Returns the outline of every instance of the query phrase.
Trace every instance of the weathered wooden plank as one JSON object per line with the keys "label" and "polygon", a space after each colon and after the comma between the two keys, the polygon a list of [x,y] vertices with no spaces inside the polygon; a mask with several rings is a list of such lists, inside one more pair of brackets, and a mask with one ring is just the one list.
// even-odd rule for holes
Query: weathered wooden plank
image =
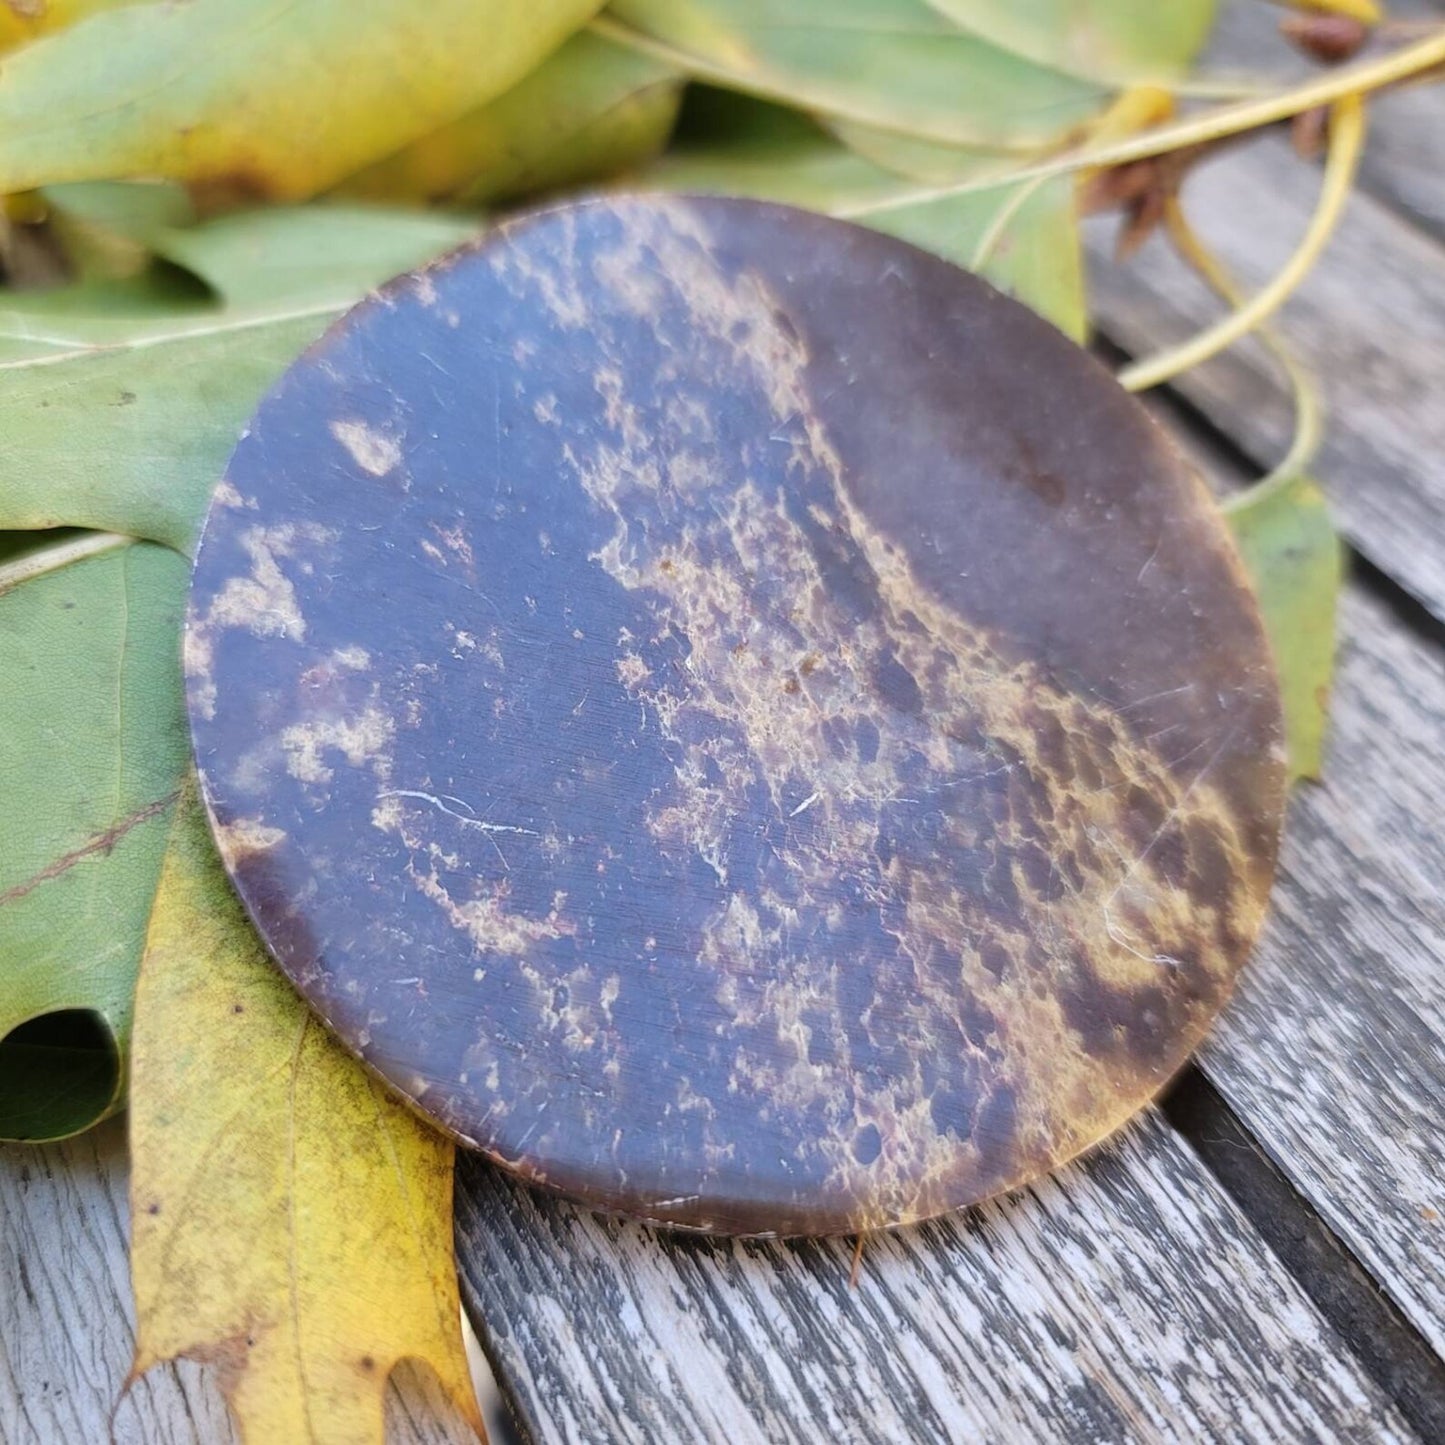
{"label": "weathered wooden plank", "polygon": [[[1435,1350],[1445,1353],[1445,1105],[1445,890],[1441,883],[1445,838],[1445,652],[1434,639],[1415,635],[1386,604],[1357,585],[1347,590],[1340,617],[1341,647],[1324,784],[1300,789],[1291,812],[1270,921],[1234,1002],[1199,1060],[1209,1078],[1291,1181]],[[1207,436],[1181,429],[1166,392],[1149,399],[1205,475],[1224,487],[1238,482],[1229,455]]]}
{"label": "weathered wooden plank", "polygon": [[[1438,237],[1445,238],[1445,188],[1440,179],[1445,173],[1445,88],[1437,84],[1389,92],[1372,103],[1370,122],[1371,140],[1361,165],[1360,182],[1366,190]],[[1212,72],[1305,76],[1319,69],[1279,39],[1279,25],[1289,12],[1257,0],[1236,0],[1221,7],[1217,25],[1201,64]],[[1416,26],[1427,23],[1445,24],[1445,6],[1438,0],[1392,0],[1388,7],[1391,21]],[[1387,42],[1396,45],[1404,40],[1403,34]]]}
{"label": "weathered wooden plank", "polygon": [[1381,602],[1354,589],[1342,613],[1343,642],[1325,784],[1300,792],[1292,814],[1271,921],[1238,995],[1200,1060],[1207,1074],[1283,1169],[1437,1351],[1445,1354],[1445,922],[1442,826],[1445,809],[1445,658],[1440,648],[1409,634]]}
{"label": "weathered wooden plank", "polygon": [[[134,1324],[127,1258],[128,1208],[123,1120],[114,1120],[77,1139],[56,1146],[0,1148],[0,1441],[7,1445],[53,1445],[107,1440],[113,1421],[115,1445],[230,1445],[239,1440],[210,1370],[189,1362],[157,1367],[140,1379],[116,1408],[133,1354]],[[398,1445],[442,1445],[470,1438],[453,1416],[430,1372],[408,1367],[397,1372],[387,1398],[388,1438]]]}
{"label": "weathered wooden plank", "polygon": [[[1445,333],[1445,249],[1367,195],[1356,195],[1330,249],[1283,313],[1288,335],[1319,378],[1332,417],[1316,471],[1329,489],[1340,522],[1359,550],[1445,618],[1445,441],[1445,414],[1437,395],[1442,373],[1440,339]],[[1275,272],[1296,244],[1315,199],[1318,177],[1277,137],[1269,137],[1203,166],[1186,185],[1186,202],[1212,246],[1248,287],[1255,288]],[[1087,228],[1098,314],[1103,331],[1132,353],[1142,354],[1192,333],[1221,313],[1219,305],[1158,238],[1147,244],[1126,268],[1101,262],[1112,247],[1112,228],[1095,224]],[[1293,420],[1291,397],[1257,342],[1250,341],[1179,379],[1180,393],[1264,465],[1286,447]]]}
{"label": "weathered wooden plank", "polygon": [[481,1162],[465,1163],[459,1175],[459,1240],[468,1305],[521,1418],[540,1441],[697,1442],[1041,1440],[1380,1440],[1400,1438],[1407,1429],[1187,1148],[1152,1111],[1116,1143],[1014,1198],[870,1242],[857,1290],[850,1289],[847,1241],[772,1244],[669,1237],[527,1192]]}

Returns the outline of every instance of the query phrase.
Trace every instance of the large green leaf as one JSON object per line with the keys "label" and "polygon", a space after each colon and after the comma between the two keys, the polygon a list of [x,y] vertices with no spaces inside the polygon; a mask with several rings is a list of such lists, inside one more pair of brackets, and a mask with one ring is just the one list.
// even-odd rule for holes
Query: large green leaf
{"label": "large green leaf", "polygon": [[1010,181],[989,189],[920,200],[917,186],[849,151],[796,113],[739,98],[718,96],[711,104],[723,111],[643,174],[643,179],[670,189],[733,194],[784,202],[851,219],[895,235],[981,273],[1080,340],[1086,330],[1086,314],[1073,185],[1069,178],[1055,178],[1040,186]]}
{"label": "large green leaf", "polygon": [[0,993],[0,1138],[56,1137],[83,1129],[114,1107],[120,1096],[133,986],[172,811],[188,758],[182,709],[177,643],[187,577],[186,561],[168,548],[84,532],[0,563]]}
{"label": "large green leaf", "polygon": [[675,119],[683,81],[676,67],[585,31],[571,39],[505,95],[342,183],[339,194],[383,199],[490,203],[603,178],[651,157],[664,143]]}
{"label": "large green leaf", "polygon": [[855,0],[844,7],[833,0],[612,0],[611,19],[660,46],[703,79],[798,106],[824,116],[953,145],[1031,149],[1054,142],[1093,117],[1108,100],[1111,87],[1041,65],[964,30],[922,0]]}
{"label": "large green leaf", "polygon": [[60,292],[11,294],[0,307],[0,383],[6,394],[6,425],[0,433],[0,528],[32,528],[77,525],[149,538],[188,552],[209,494],[244,423],[266,388],[332,317],[381,281],[446,249],[473,232],[476,223],[442,216],[354,207],[308,207],[252,212],[189,230],[160,226],[146,233],[148,245],[195,274],[223,299],[207,303],[181,299],[163,278],[148,277]]}
{"label": "large green leaf", "polygon": [[233,194],[291,198],[309,196],[500,94],[518,81],[597,9],[600,0],[495,0],[481,8],[471,0],[434,0],[422,9],[405,0],[189,0],[182,4],[148,4],[104,11],[19,49],[0,70],[0,193],[75,180],[154,175],[186,180]]}
{"label": "large green leaf", "polygon": [[1258,598],[1278,670],[1292,778],[1320,776],[1335,649],[1336,606],[1343,575],[1343,548],[1331,525],[1324,496],[1316,484],[1303,476],[1267,483],[1239,495],[1225,509]]}

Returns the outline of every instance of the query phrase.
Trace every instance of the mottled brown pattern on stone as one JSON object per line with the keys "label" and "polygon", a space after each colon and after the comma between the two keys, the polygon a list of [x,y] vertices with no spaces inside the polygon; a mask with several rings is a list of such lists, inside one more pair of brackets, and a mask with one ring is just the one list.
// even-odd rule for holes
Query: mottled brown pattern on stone
{"label": "mottled brown pattern on stone", "polygon": [[1272,869],[1282,790],[1277,703],[1258,621],[1211,503],[1138,407],[1048,327],[975,280],[894,240],[784,209],[735,201],[602,201],[528,217],[357,310],[287,375],[238,449],[202,542],[187,638],[187,669],[200,768],[224,856],[278,960],[352,1048],[453,1132],[521,1173],[610,1208],[704,1230],[793,1233],[848,1231],[922,1218],[1010,1187],[1104,1136],[1161,1086],[1221,1007],[1256,932]]}

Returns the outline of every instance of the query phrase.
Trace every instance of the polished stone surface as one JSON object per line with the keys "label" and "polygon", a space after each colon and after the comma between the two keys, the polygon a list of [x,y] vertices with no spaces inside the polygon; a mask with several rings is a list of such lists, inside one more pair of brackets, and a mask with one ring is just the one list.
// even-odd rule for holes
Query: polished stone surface
{"label": "polished stone surface", "polygon": [[525,1177],[614,1210],[709,1231],[841,1233],[923,1218],[1021,1183],[1115,1129],[1178,1068],[1224,1002],[1257,930],[1272,874],[1284,784],[1277,694],[1258,617],[1215,507],[1144,411],[1049,326],[961,271],[882,235],[780,207],[725,200],[612,198],[526,216],[356,309],[295,365],[261,407],[217,491],[197,562],[186,641],[189,701],[203,788],[227,868],[278,961],[346,1044],[444,1126]]}

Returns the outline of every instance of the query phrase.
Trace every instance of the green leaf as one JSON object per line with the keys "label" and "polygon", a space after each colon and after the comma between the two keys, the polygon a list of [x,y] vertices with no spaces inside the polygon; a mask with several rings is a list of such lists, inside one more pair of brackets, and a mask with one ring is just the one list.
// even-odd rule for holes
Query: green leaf
{"label": "green leaf", "polygon": [[828,130],[847,147],[875,165],[905,177],[936,186],[952,185],[992,173],[1006,174],[1020,165],[1018,152],[978,146],[947,145],[849,121],[829,120]]}
{"label": "green leaf", "polygon": [[58,1137],[86,1128],[118,1104],[131,1019],[132,991],[172,812],[188,759],[177,645],[188,574],[185,560],[166,547],[81,532],[0,564],[0,899],[0,1138]]}
{"label": "green leaf", "polygon": [[342,183],[338,194],[382,199],[491,203],[604,178],[647,159],[661,149],[673,125],[682,91],[682,77],[675,67],[585,31],[573,37],[526,78],[496,100]]}
{"label": "green leaf", "polygon": [[1324,496],[1312,480],[1299,477],[1268,483],[1238,496],[1225,509],[1247,570],[1252,578],[1279,673],[1291,774],[1295,778],[1320,776],[1334,655],[1336,607],[1343,574],[1343,550],[1331,524]]}
{"label": "green leaf", "polygon": [[705,80],[798,106],[824,116],[956,145],[1030,150],[1053,142],[1096,115],[1109,99],[1109,87],[1040,65],[963,30],[922,0],[856,0],[843,7],[830,0],[615,0],[607,13],[623,27],[601,22],[607,34],[624,39],[629,28]]}
{"label": "green leaf", "polygon": [[145,270],[154,253],[150,238],[169,228],[193,224],[196,218],[193,205],[183,186],[167,183],[78,182],[50,187],[38,194],[46,210],[48,221],[75,274],[82,279],[125,279]]}
{"label": "green leaf", "polygon": [[1175,78],[1206,40],[1215,16],[1215,0],[1063,0],[928,0],[932,7],[970,32],[1012,52],[1064,72],[1114,84],[1162,82]]}
{"label": "green leaf", "polygon": [[1087,323],[1073,184],[1068,178],[1053,178],[1040,186],[1010,181],[985,190],[919,200],[916,186],[850,152],[799,115],[762,103],[730,98],[710,102],[731,117],[730,126],[714,116],[699,135],[672,149],[641,178],[667,189],[740,195],[789,203],[848,218],[895,235],[980,273],[1042,314],[1075,339],[1083,338]]}
{"label": "green leaf", "polygon": [[6,426],[0,433],[0,527],[15,529],[77,525],[149,538],[189,552],[208,497],[242,426],[269,385],[331,318],[376,284],[472,235],[476,224],[441,216],[355,207],[305,207],[240,214],[191,230],[160,228],[149,239],[160,252],[190,270],[225,299],[218,304],[182,300],[165,277],[11,296],[0,310],[0,383],[6,390]]}
{"label": "green leaf", "polygon": [[421,14],[410,0],[189,0],[183,4],[146,4],[105,11],[19,49],[0,68],[0,193],[71,181],[145,175],[182,180],[227,194],[290,198],[307,197],[493,98],[515,84],[598,8],[598,0],[496,0],[481,9],[471,0],[432,0]]}
{"label": "green leaf", "polygon": [[472,218],[369,204],[275,207],[230,215],[196,228],[165,228],[152,234],[150,243],[158,255],[202,279],[229,307],[238,310],[296,307],[338,309],[351,305],[373,287],[475,236],[479,222]]}

